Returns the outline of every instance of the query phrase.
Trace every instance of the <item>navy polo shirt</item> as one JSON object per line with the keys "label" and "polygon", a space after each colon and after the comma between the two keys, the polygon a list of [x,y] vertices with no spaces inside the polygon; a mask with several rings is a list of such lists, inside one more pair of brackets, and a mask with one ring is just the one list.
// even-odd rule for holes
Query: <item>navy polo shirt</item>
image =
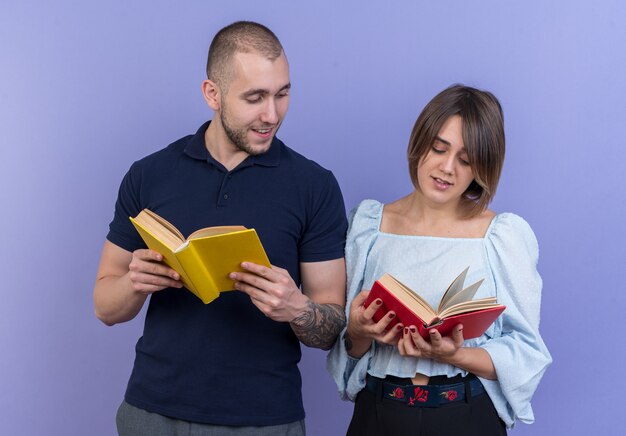
{"label": "navy polo shirt", "polygon": [[[297,366],[301,357],[300,344],[288,323],[275,322],[264,316],[251,302],[247,294],[235,291],[225,293],[206,306],[188,290],[169,288],[150,296],[143,334],[136,344],[136,358],[125,396],[126,402],[145,410],[184,420],[222,425],[276,425],[304,419],[301,393],[301,378]],[[122,182],[107,240],[130,252],[146,246],[128,219],[147,207],[165,218],[186,235],[200,228],[221,225],[241,225],[256,229],[272,264],[287,269],[296,283],[300,284],[299,263],[324,261],[343,257],[347,225],[342,194],[332,173],[290,149],[276,137],[267,153],[249,157],[229,172],[207,152],[204,139],[208,121],[198,131],[133,164]]]}

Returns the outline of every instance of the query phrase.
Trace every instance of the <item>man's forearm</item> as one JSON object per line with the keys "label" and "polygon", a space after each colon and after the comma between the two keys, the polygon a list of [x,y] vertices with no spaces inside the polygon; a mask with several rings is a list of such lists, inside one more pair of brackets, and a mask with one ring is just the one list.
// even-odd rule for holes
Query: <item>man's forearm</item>
{"label": "man's forearm", "polygon": [[104,324],[111,325],[128,321],[134,318],[140,311],[148,295],[143,295],[132,291],[127,275],[120,277],[107,277],[99,279],[95,285],[94,296],[94,302],[96,315]]}
{"label": "man's forearm", "polygon": [[301,342],[310,347],[328,350],[332,347],[337,337],[345,325],[345,317],[344,308],[338,304],[318,304],[310,300],[307,303],[307,309],[290,323],[294,332]]}

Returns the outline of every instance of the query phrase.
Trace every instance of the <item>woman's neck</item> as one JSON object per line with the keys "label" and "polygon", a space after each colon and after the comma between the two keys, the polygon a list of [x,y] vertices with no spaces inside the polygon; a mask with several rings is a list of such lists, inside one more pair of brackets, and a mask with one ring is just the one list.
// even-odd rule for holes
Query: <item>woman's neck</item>
{"label": "woman's neck", "polygon": [[494,215],[492,211],[486,211],[476,217],[466,218],[459,204],[452,204],[440,205],[427,203],[419,191],[414,192],[396,201],[385,206],[381,224],[381,231],[397,234],[408,235],[464,238],[483,237]]}

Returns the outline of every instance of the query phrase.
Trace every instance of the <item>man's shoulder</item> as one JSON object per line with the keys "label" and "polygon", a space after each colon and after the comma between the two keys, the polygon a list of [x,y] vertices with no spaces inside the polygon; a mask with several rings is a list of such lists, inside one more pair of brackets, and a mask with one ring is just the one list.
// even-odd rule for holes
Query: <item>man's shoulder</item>
{"label": "man's shoulder", "polygon": [[153,152],[134,162],[133,167],[148,168],[161,165],[171,165],[172,159],[183,155],[186,147],[193,135],[187,135],[181,138],[158,150]]}
{"label": "man's shoulder", "polygon": [[281,164],[283,163],[290,168],[303,175],[332,175],[331,171],[327,169],[315,161],[294,150],[285,144],[279,139],[278,143],[281,148]]}

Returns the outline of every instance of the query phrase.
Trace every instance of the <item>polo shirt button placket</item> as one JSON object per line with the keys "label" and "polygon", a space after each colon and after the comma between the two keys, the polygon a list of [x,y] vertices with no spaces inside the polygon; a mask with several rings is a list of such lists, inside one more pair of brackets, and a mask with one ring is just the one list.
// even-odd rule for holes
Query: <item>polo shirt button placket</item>
{"label": "polo shirt button placket", "polygon": [[220,189],[220,195],[218,198],[218,207],[223,207],[227,206],[227,203],[230,197],[230,195],[228,191],[227,193],[228,185],[228,184],[232,178],[232,174],[226,174],[222,181],[222,185]]}

